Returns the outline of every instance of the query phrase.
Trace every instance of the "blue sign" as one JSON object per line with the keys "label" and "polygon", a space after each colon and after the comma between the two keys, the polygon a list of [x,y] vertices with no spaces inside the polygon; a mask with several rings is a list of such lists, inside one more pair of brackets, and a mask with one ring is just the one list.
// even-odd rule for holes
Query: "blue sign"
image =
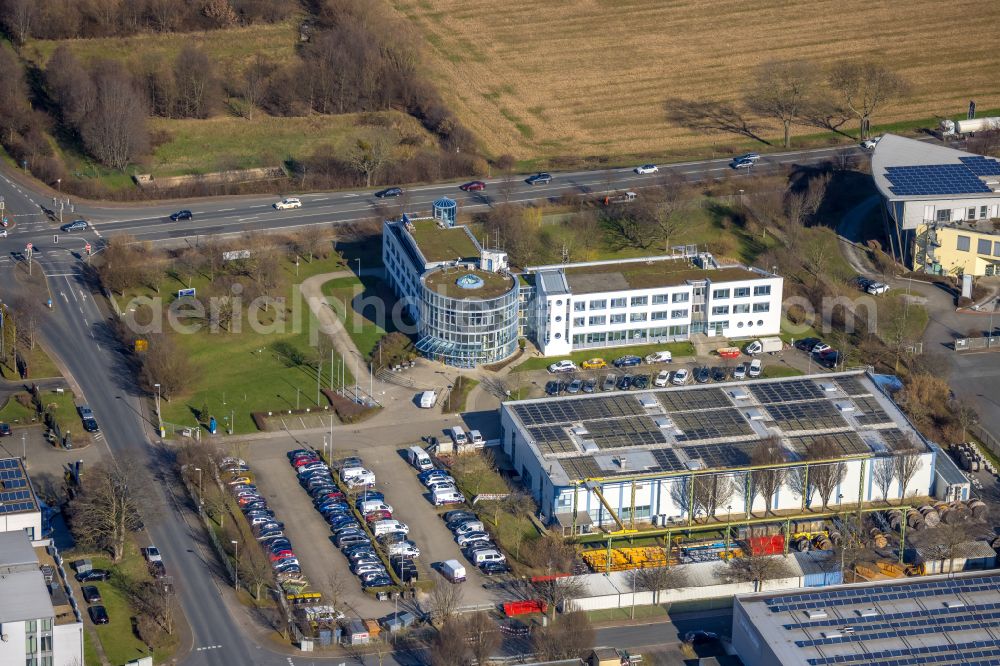
{"label": "blue sign", "polygon": [[210,418],[208,427],[210,434],[214,435],[217,434],[217,422],[214,416]]}
{"label": "blue sign", "polygon": [[178,290],[177,295],[178,298],[189,297],[196,297],[196,288],[186,288]]}

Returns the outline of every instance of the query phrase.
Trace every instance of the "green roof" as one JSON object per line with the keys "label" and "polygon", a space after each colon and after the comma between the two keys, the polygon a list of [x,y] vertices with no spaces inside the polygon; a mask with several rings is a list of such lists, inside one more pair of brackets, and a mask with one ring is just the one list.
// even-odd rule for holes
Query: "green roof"
{"label": "green roof", "polygon": [[[441,293],[451,298],[464,299],[484,300],[498,297],[506,293],[514,287],[514,278],[508,274],[494,273],[477,269],[471,269],[459,267],[448,267],[431,271],[425,274],[423,279],[426,287],[437,293]],[[459,286],[456,281],[468,274],[480,278],[483,282],[483,286],[473,289],[466,289]]]}
{"label": "green roof", "polygon": [[621,262],[592,266],[568,266],[563,269],[570,289],[575,294],[597,293],[633,289],[644,289],[682,285],[691,280],[709,280],[716,282],[757,279],[763,279],[767,277],[743,267],[728,267],[710,270],[693,267],[685,261],[677,260],[659,260],[644,262]]}
{"label": "green roof", "polygon": [[433,263],[458,260],[463,261],[478,261],[480,257],[480,250],[463,225],[449,228],[440,228],[435,220],[419,220],[412,223],[413,228],[410,233],[427,262]]}

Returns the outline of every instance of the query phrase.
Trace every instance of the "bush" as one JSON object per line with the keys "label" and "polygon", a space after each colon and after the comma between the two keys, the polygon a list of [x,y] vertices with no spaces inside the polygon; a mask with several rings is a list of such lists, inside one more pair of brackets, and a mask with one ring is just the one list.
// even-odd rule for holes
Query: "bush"
{"label": "bush", "polygon": [[368,418],[379,411],[379,407],[369,407],[359,404],[354,401],[336,393],[328,389],[323,389],[323,393],[330,402],[338,418],[342,423],[349,424],[358,423]]}

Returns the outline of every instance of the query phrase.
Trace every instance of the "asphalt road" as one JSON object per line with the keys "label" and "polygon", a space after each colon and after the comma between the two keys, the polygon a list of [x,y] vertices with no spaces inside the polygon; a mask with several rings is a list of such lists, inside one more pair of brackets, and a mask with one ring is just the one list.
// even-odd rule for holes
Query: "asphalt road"
{"label": "asphalt road", "polygon": [[[126,232],[141,240],[166,241],[201,235],[236,233],[254,229],[286,229],[304,225],[341,223],[377,215],[376,201],[367,191],[302,195],[303,208],[278,212],[271,207],[274,197],[224,198],[156,205],[143,208],[104,207],[82,204],[64,214],[65,221],[81,216],[93,222],[92,228],[77,234],[61,233],[41,208],[52,208],[51,194],[35,193],[0,172],[0,191],[5,205],[4,214],[13,222],[7,238],[0,238],[0,274],[13,269],[28,243],[33,243],[33,270],[44,269],[54,305],[41,327],[45,341],[73,378],[100,420],[108,448],[117,459],[135,461],[160,481],[151,484],[156,497],[147,522],[150,537],[163,553],[168,571],[173,575],[192,638],[186,665],[289,664],[295,661],[259,645],[244,633],[225,604],[224,580],[213,574],[213,559],[194,523],[192,512],[176,494],[168,463],[159,447],[151,443],[146,415],[130,369],[126,367],[90,285],[85,284],[79,269],[87,241],[96,250],[99,237]],[[594,193],[649,184],[668,172],[693,179],[729,170],[726,159],[664,166],[660,175],[639,176],[627,170],[554,174],[552,184],[531,187],[518,180],[511,184],[509,201],[525,201],[558,197],[565,193]],[[485,193],[465,195],[454,184],[414,187],[405,196],[386,205],[398,211],[428,211],[431,201],[445,194],[456,197],[465,208],[487,207],[501,184],[494,178]],[[621,647],[662,643],[665,624],[642,631],[602,630],[601,641]],[[825,160],[844,148],[832,148],[766,156],[755,169],[773,169],[786,164]],[[170,223],[164,217],[177,208],[190,208],[196,216],[193,221]]]}

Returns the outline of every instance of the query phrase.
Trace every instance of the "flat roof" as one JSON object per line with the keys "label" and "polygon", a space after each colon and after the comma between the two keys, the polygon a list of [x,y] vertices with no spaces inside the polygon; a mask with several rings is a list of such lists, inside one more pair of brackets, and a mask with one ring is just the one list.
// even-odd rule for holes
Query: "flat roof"
{"label": "flat roof", "polygon": [[0,532],[0,624],[46,617],[54,617],[53,605],[39,566],[39,560],[26,533],[20,530],[8,532]]}
{"label": "flat roof", "polygon": [[5,458],[0,460],[0,515],[34,512],[39,510],[38,502],[22,462],[19,458]]}
{"label": "flat roof", "polygon": [[624,261],[594,265],[568,265],[562,269],[569,287],[573,294],[583,294],[686,285],[689,281],[709,280],[713,282],[765,279],[771,276],[739,266],[705,269],[692,266],[687,260],[664,258],[656,260],[637,262]]}
{"label": "flat roof", "polygon": [[828,439],[840,450],[840,457],[872,456],[889,452],[900,442],[910,441],[928,452],[928,446],[898,408],[862,370],[791,378],[757,380],[544,398],[502,403],[502,409],[509,413],[522,438],[545,467],[554,485],[560,486],[589,478],[678,473],[693,469],[737,469],[749,466],[751,452],[758,440],[778,435],[790,463],[803,458],[807,447],[820,436]]}
{"label": "flat roof", "polygon": [[1000,570],[986,571],[849,584],[807,589],[736,595],[736,607],[746,615],[733,624],[742,625],[748,620],[756,630],[755,640],[765,640],[777,657],[779,665],[823,666],[837,664],[852,666],[950,664],[997,664],[1000,660]]}
{"label": "flat roof", "polygon": [[20,530],[5,532],[0,532],[0,573],[26,567],[36,567],[38,562],[36,554],[26,533]]}
{"label": "flat roof", "polygon": [[1000,161],[995,159],[923,141],[886,134],[877,143],[872,156],[872,172],[875,183],[881,194],[889,199],[922,200],[959,197],[984,198],[1000,196],[988,183],[1000,181]]}
{"label": "flat roof", "polygon": [[480,249],[466,226],[462,225],[448,228],[439,226],[437,220],[417,220],[411,222],[411,226],[408,231],[428,263],[435,263],[449,261],[478,261],[480,257]]}
{"label": "flat roof", "polygon": [[[437,293],[441,293],[451,298],[483,300],[499,297],[512,289],[515,283],[512,275],[492,272],[458,266],[451,266],[432,270],[424,274],[421,279],[428,288]],[[472,284],[477,284],[476,278],[482,282],[481,286],[470,288],[459,286],[459,279],[467,279]]]}

